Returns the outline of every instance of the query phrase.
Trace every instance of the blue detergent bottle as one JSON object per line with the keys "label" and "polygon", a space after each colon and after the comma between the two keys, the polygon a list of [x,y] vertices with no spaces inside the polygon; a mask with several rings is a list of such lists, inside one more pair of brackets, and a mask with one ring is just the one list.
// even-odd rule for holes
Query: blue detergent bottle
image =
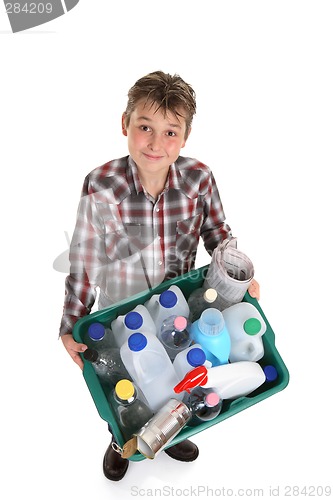
{"label": "blue detergent bottle", "polygon": [[200,344],[206,355],[207,360],[211,362],[213,366],[223,365],[228,363],[230,354],[231,344],[230,336],[225,323],[222,312],[215,308],[210,308],[203,311],[199,319],[192,323],[190,330],[190,334],[193,341]]}

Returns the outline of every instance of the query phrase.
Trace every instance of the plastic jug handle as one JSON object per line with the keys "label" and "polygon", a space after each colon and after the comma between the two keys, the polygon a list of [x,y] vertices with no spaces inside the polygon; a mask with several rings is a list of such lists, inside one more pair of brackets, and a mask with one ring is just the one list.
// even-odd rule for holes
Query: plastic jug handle
{"label": "plastic jug handle", "polygon": [[192,388],[202,385],[205,385],[208,381],[207,368],[204,366],[199,366],[187,373],[183,379],[174,387],[174,392],[178,394],[186,390],[189,394]]}

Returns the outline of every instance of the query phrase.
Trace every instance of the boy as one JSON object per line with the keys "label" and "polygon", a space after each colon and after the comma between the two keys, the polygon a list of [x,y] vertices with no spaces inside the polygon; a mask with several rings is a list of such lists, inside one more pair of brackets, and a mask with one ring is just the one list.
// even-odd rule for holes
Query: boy
{"label": "boy", "polygon": [[[196,105],[194,89],[177,75],[172,76],[158,71],[149,74],[138,80],[129,91],[127,107],[122,117],[122,133],[127,137],[129,156],[111,161],[92,171],[85,179],[70,251],[71,271],[66,280],[66,290],[60,335],[66,349],[75,362],[82,368],[83,364],[80,354],[86,349],[85,345],[74,341],[72,331],[76,320],[90,312],[99,289],[99,309],[104,308],[116,302],[188,271],[194,267],[198,243],[200,235],[210,256],[215,248],[222,240],[232,237],[230,228],[225,222],[225,215],[214,178],[209,168],[196,160],[179,156],[189,136]],[[123,459],[112,449],[112,441],[104,456],[103,471],[108,479],[117,481],[123,478],[128,468],[128,460]],[[172,458],[183,461],[194,461],[198,455],[198,448],[188,439],[164,451]],[[259,285],[254,280],[249,289],[251,295],[259,299]]]}

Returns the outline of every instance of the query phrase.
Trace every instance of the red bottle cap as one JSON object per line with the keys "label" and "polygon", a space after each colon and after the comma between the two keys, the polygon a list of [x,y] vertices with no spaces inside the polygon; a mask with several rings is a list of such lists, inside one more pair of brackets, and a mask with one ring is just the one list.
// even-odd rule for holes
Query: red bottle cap
{"label": "red bottle cap", "polygon": [[191,389],[198,386],[207,384],[208,379],[207,372],[207,368],[204,366],[199,366],[187,373],[183,379],[174,387],[174,392],[178,394],[184,391],[190,392]]}

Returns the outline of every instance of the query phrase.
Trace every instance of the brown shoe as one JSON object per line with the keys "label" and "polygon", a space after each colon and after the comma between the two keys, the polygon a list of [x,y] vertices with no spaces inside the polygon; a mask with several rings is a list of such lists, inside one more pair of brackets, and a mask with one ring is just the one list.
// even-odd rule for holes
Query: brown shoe
{"label": "brown shoe", "polygon": [[194,461],[198,457],[199,453],[199,449],[195,444],[188,440],[185,440],[177,444],[164,450],[167,455],[176,460],[187,462]]}
{"label": "brown shoe", "polygon": [[128,459],[123,459],[119,453],[115,451],[112,447],[112,440],[104,456],[103,463],[103,471],[106,478],[113,481],[118,481],[122,479],[125,475],[129,465]]}

